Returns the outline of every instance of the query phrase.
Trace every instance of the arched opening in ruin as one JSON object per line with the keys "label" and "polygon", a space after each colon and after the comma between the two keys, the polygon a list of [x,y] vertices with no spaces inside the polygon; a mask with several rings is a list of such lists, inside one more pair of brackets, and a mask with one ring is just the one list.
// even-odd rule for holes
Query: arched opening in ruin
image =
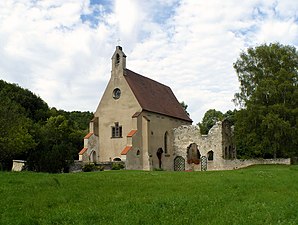
{"label": "arched opening in ruin", "polygon": [[185,169],[185,159],[181,156],[177,156],[176,158],[175,156],[174,163],[174,171],[184,171]]}
{"label": "arched opening in ruin", "polygon": [[190,164],[194,163],[195,164],[199,164],[200,162],[201,155],[199,149],[198,150],[198,145],[195,143],[190,144],[187,148],[187,162]]}
{"label": "arched opening in ruin", "polygon": [[114,158],[113,161],[118,162],[123,161],[121,159],[117,157],[118,158]]}
{"label": "arched opening in ruin", "polygon": [[212,150],[208,152],[207,155],[208,161],[213,161],[214,157],[214,152]]}
{"label": "arched opening in ruin", "polygon": [[234,150],[232,146],[230,145],[227,147],[226,145],[224,152],[224,156],[223,154],[224,159],[231,159],[235,158]]}

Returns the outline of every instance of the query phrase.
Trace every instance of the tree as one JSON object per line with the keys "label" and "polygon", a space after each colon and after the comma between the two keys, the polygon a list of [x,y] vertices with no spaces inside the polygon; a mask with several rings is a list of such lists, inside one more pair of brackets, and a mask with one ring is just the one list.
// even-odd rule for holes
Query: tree
{"label": "tree", "polygon": [[205,113],[201,123],[198,123],[198,125],[200,128],[201,135],[202,134],[208,134],[209,130],[217,123],[215,122],[221,121],[225,118],[224,117],[223,113],[214,109],[210,109]]}
{"label": "tree", "polygon": [[184,110],[187,115],[189,116],[190,115],[187,110],[188,106],[183,100],[181,103],[180,101],[180,104]]}
{"label": "tree", "polygon": [[237,154],[244,157],[285,157],[297,154],[298,138],[297,126],[298,110],[298,54],[295,48],[291,46],[276,43],[274,44],[265,44],[252,48],[248,48],[247,52],[242,52],[234,65],[240,84],[240,92],[235,94],[234,102],[242,108],[236,113],[235,134],[235,139],[237,147]]}
{"label": "tree", "polygon": [[[28,165],[31,170],[47,172],[56,173],[63,171],[67,171],[69,165],[72,161],[75,154],[77,154],[77,146],[74,140],[78,139],[77,129],[76,124],[68,120],[62,115],[59,115],[55,117],[51,117],[47,120],[46,124],[38,128],[39,130],[39,137],[38,135],[39,144],[35,151],[30,152],[28,159]],[[79,139],[82,140],[82,138]]]}
{"label": "tree", "polygon": [[29,118],[35,122],[41,121],[45,121],[49,116],[49,109],[47,104],[39,97],[30,91],[26,89],[22,88],[15,84],[11,84],[6,82],[2,80],[0,80],[0,85],[1,93],[2,95],[7,97],[12,101],[16,103],[21,106],[24,110],[22,112],[25,116]]}
{"label": "tree", "polygon": [[227,112],[223,114],[224,120],[227,120],[232,127],[235,123],[235,115],[237,111],[235,108],[232,112],[232,110],[228,110]]}
{"label": "tree", "polygon": [[29,131],[32,125],[32,121],[23,115],[24,109],[20,105],[15,102],[11,101],[7,96],[3,95],[0,90],[0,143],[0,169],[6,170],[10,170],[12,165],[12,160],[18,158],[22,154],[37,146],[32,136]]}
{"label": "tree", "polygon": [[77,111],[71,112],[67,112],[63,110],[58,110],[54,108],[49,109],[47,104],[39,97],[30,91],[22,88],[15,84],[11,84],[4,81],[0,80],[0,169],[11,170],[12,159],[20,159],[27,160],[30,170],[53,172],[59,172],[66,168],[70,162],[78,157],[77,151],[83,147],[82,140],[87,131],[89,122],[94,115],[90,112],[81,112]]}

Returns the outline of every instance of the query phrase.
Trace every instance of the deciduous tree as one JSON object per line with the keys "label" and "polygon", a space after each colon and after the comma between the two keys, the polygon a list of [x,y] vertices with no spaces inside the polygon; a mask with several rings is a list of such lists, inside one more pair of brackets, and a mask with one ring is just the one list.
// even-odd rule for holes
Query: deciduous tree
{"label": "deciduous tree", "polygon": [[201,123],[198,123],[198,126],[199,124],[201,134],[208,134],[209,130],[214,126],[216,122],[221,121],[222,121],[224,117],[223,113],[214,109],[210,109],[205,113]]}
{"label": "deciduous tree", "polygon": [[297,124],[298,112],[298,54],[296,50],[293,46],[283,45],[277,43],[273,44],[265,44],[252,48],[248,48],[247,51],[241,53],[234,65],[240,84],[240,92],[235,94],[235,103],[239,105],[242,109],[236,114],[235,135],[238,155],[246,157],[284,157],[297,154],[298,140]]}
{"label": "deciduous tree", "polygon": [[9,170],[11,169],[13,159],[17,159],[20,155],[33,148],[37,145],[29,131],[32,125],[32,121],[24,116],[23,111],[25,110],[15,102],[10,100],[9,98],[0,93],[0,147],[0,169]]}

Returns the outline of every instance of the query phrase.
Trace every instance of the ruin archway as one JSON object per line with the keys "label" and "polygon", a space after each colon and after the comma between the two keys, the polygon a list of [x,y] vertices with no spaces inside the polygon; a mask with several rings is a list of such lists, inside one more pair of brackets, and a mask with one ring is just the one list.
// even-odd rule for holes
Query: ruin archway
{"label": "ruin archway", "polygon": [[208,161],[213,161],[214,157],[214,152],[212,150],[208,152],[207,155]]}
{"label": "ruin archway", "polygon": [[190,144],[187,148],[187,162],[190,164],[194,163],[195,164],[200,164],[200,160],[201,156],[200,152],[198,148],[198,145],[195,143]]}

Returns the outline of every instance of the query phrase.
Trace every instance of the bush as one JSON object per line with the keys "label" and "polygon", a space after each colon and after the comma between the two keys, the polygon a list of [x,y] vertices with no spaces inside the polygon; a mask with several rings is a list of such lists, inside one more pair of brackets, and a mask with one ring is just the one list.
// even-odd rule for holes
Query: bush
{"label": "bush", "polygon": [[112,170],[117,170],[124,169],[124,165],[121,163],[113,163],[112,166]]}
{"label": "bush", "polygon": [[102,171],[104,171],[105,167],[103,166],[97,166],[97,170]]}
{"label": "bush", "polygon": [[97,170],[97,167],[93,164],[85,164],[82,169],[84,173],[85,172],[89,172]]}

